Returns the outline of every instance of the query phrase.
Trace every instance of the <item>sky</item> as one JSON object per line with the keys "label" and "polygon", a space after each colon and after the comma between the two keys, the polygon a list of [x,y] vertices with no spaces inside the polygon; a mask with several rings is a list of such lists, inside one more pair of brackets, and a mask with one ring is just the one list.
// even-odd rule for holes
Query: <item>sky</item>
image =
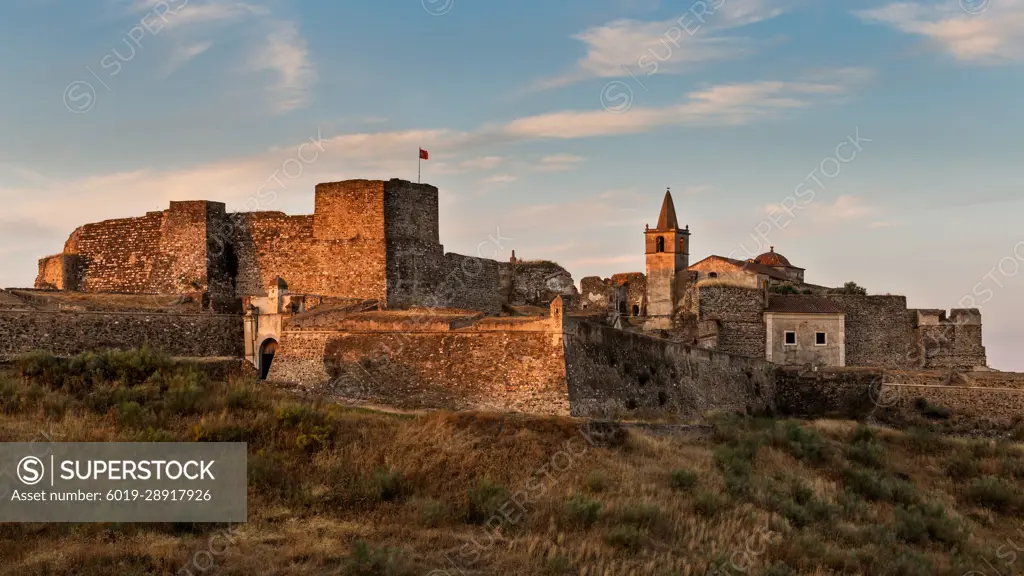
{"label": "sky", "polygon": [[576,278],[644,270],[643,229],[656,222],[664,191],[671,188],[680,221],[691,229],[691,263],[712,254],[748,259],[773,247],[806,272],[807,282],[831,286],[854,280],[873,294],[905,294],[910,308],[980,307],[990,367],[1024,372],[1024,144],[1024,0],[858,1],[818,0],[581,0],[493,2],[458,0],[5,0],[0,15],[0,286],[32,286],[40,257],[60,252],[69,233],[81,224],[166,209],[170,200],[216,199],[232,210],[278,210],[293,214],[312,213],[315,183],[350,179],[417,179],[419,146],[429,151],[421,179],[440,188],[441,239],[446,250],[491,258],[554,259]]}

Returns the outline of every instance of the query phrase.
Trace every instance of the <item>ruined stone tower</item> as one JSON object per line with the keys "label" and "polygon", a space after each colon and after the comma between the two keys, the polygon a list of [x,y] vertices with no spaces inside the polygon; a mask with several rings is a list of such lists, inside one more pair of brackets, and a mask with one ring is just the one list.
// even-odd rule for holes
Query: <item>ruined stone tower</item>
{"label": "ruined stone tower", "polygon": [[684,288],[683,283],[689,263],[689,228],[680,229],[670,191],[666,190],[656,229],[652,229],[648,227],[645,232],[647,291],[647,329],[667,329],[671,327],[671,320],[676,310]]}

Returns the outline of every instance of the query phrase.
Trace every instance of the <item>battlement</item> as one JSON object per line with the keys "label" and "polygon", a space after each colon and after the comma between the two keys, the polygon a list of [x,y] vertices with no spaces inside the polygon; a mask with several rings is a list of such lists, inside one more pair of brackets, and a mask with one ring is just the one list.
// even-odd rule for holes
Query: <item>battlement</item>
{"label": "battlement", "polygon": [[316,185],[314,214],[290,216],[277,211],[228,214],[224,203],[208,201],[172,201],[166,210],[139,217],[111,220],[85,225],[72,232],[61,254],[39,260],[38,288],[105,292],[182,294],[205,290],[222,308],[233,307],[243,296],[262,295],[275,277],[285,277],[297,293],[379,300],[391,307],[433,304],[442,288],[451,284],[445,303],[490,312],[501,310],[497,262],[445,254],[439,239],[438,188],[393,178],[389,180],[349,180]]}

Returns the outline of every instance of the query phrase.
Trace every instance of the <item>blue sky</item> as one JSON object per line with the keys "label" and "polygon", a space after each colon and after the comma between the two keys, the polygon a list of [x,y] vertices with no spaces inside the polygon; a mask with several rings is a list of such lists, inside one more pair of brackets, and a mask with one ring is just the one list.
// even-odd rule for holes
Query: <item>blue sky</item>
{"label": "blue sky", "polygon": [[946,308],[971,305],[982,308],[990,366],[1024,371],[1024,163],[1024,111],[1024,0],[913,2],[865,2],[758,0],[587,0],[492,2],[457,0],[345,0],[333,2],[286,0],[8,0],[0,11],[0,286],[31,286],[39,256],[59,252],[68,234],[80,223],[142,214],[178,199],[218,199],[232,208],[310,213],[315,183],[353,178],[416,178],[418,145],[430,151],[422,179],[441,188],[441,240],[450,251],[489,256],[555,259],[576,277],[643,270],[643,224],[655,222],[664,190],[671,186],[679,216],[692,229],[692,262],[711,254],[751,257],[773,245],[818,284],[837,285],[852,279],[875,293],[905,294],[911,307]]}

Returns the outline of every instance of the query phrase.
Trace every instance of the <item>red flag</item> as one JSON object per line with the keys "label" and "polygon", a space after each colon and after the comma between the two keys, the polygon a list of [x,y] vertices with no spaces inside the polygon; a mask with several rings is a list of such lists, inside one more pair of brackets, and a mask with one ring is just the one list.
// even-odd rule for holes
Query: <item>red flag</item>
{"label": "red flag", "polygon": [[420,159],[425,160],[429,160],[429,156],[428,151],[425,150],[421,148],[419,150]]}

